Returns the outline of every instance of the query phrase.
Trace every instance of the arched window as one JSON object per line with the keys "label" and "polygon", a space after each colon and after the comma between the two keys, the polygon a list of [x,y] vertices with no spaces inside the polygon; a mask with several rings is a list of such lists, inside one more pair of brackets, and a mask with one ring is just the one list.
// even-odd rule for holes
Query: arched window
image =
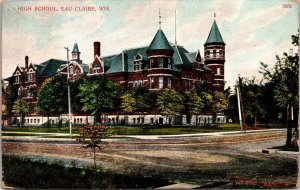
{"label": "arched window", "polygon": [[35,73],[33,69],[30,69],[28,73],[27,74],[27,81],[29,82],[33,82],[34,80],[34,75]]}
{"label": "arched window", "polygon": [[73,66],[70,66],[70,74],[73,74],[74,73],[74,69]]}
{"label": "arched window", "polygon": [[22,97],[22,95],[23,87],[19,87],[18,92],[18,96],[21,97]]}
{"label": "arched window", "polygon": [[142,57],[139,53],[135,58],[134,63],[134,71],[138,71],[142,70]]}

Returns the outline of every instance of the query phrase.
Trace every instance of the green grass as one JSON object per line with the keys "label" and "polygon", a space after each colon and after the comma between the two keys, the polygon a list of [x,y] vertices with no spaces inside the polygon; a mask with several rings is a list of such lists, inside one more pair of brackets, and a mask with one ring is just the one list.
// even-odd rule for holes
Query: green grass
{"label": "green grass", "polygon": [[103,170],[99,167],[95,170],[88,167],[81,167],[83,168],[76,167],[76,163],[71,161],[59,162],[52,162],[45,160],[40,160],[36,159],[33,161],[29,158],[24,158],[16,156],[3,156],[3,165],[4,177],[3,179],[6,185],[19,188],[38,189],[132,189],[136,188],[141,189],[151,189],[162,186],[168,185],[171,183],[157,175],[143,176],[136,174],[120,174]]}
{"label": "green grass", "polygon": [[[174,135],[183,134],[202,133],[219,132],[236,131],[240,130],[239,124],[231,124],[221,124],[213,126],[202,126],[180,127],[168,127],[146,126],[112,126],[107,129],[106,133],[109,135]],[[69,127],[60,127],[62,128],[54,127],[5,127],[2,131],[13,132],[25,132],[48,133],[69,133]],[[79,134],[80,127],[76,126],[72,127],[72,134]],[[265,129],[273,128],[269,125],[261,125],[260,128],[267,128]],[[281,129],[284,126],[280,126]],[[10,135],[5,135],[8,136]]]}
{"label": "green grass", "polygon": [[[69,127],[36,127],[31,126],[27,127],[5,127],[1,130],[3,131],[16,132],[28,132],[45,133],[69,133]],[[72,130],[73,133],[79,133],[79,128],[81,127],[73,127]]]}

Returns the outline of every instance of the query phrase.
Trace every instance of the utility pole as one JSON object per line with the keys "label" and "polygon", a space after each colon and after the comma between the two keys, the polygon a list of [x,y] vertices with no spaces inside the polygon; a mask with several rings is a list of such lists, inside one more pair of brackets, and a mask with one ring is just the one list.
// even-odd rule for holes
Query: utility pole
{"label": "utility pole", "polygon": [[243,132],[243,128],[242,115],[241,110],[240,97],[239,84],[236,89],[237,93],[238,107],[239,115],[239,119],[241,131],[242,134]]}
{"label": "utility pole", "polygon": [[68,47],[65,47],[65,48],[67,51],[67,76],[68,92],[68,118],[69,124],[70,134],[71,139],[72,137],[72,130],[71,115],[71,105],[70,90],[70,79],[69,64],[69,51],[70,51]]}

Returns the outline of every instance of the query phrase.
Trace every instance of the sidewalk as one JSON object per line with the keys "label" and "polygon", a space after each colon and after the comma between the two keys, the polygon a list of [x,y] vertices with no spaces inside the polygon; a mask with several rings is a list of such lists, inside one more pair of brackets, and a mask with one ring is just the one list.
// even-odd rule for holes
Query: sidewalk
{"label": "sidewalk", "polygon": [[[126,140],[123,138],[144,139],[142,140],[168,139],[189,138],[197,137],[218,136],[236,135],[240,135],[254,133],[260,133],[274,131],[283,131],[287,129],[266,129],[264,130],[252,130],[246,131],[242,133],[239,131],[222,132],[204,133],[187,134],[173,135],[114,135],[109,137],[111,138],[107,139],[103,139],[103,141],[113,141]],[[23,132],[9,132],[3,131],[2,134],[8,133],[25,134],[29,136],[2,136],[2,140],[15,141],[38,141],[63,142],[75,142],[76,137],[70,138],[69,134],[65,133],[45,133]],[[51,138],[45,136],[48,136],[46,135],[52,136]],[[57,138],[53,137],[54,136],[58,136]],[[34,135],[35,136],[30,136],[30,135]]]}
{"label": "sidewalk", "polygon": [[174,139],[179,138],[193,137],[210,136],[216,136],[235,135],[240,135],[252,133],[268,132],[273,131],[283,131],[287,129],[266,129],[264,130],[249,130],[242,133],[241,132],[241,131],[220,132],[204,133],[187,134],[173,135],[127,135],[126,137],[136,138],[141,139],[165,139],[170,138]]}

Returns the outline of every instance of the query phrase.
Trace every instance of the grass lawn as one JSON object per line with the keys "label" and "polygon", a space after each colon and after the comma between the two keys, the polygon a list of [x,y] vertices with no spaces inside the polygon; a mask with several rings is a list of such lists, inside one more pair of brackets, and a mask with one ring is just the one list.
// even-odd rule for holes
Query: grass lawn
{"label": "grass lawn", "polygon": [[[220,124],[214,126],[180,127],[172,127],[174,128],[168,127],[146,126],[140,126],[142,127],[134,126],[112,126],[107,129],[106,133],[109,135],[174,135],[181,134],[204,133],[217,132],[236,131],[240,130],[239,124]],[[2,131],[11,132],[25,132],[48,133],[69,133],[69,127],[59,127],[61,128],[55,127],[5,127]],[[80,127],[76,126],[73,126],[72,131],[73,134],[79,134]],[[260,126],[260,128],[271,128],[270,125],[263,125],[265,126]]]}

